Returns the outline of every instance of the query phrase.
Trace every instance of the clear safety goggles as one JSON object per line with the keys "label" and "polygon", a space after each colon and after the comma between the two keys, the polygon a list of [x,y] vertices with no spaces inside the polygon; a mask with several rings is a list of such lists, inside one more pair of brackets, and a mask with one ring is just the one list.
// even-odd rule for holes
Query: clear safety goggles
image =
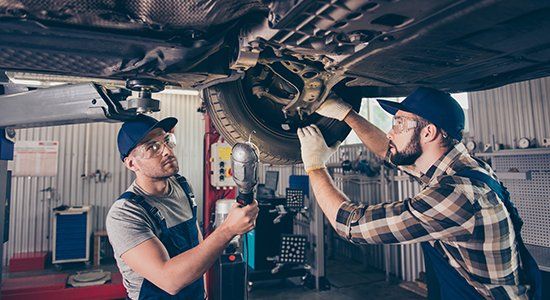
{"label": "clear safety goggles", "polygon": [[163,153],[165,146],[169,147],[170,149],[174,149],[176,145],[176,139],[174,133],[166,133],[162,139],[157,139],[149,141],[141,145],[135,149],[135,153],[139,158],[147,159],[159,156]]}
{"label": "clear safety goggles", "polygon": [[415,128],[419,125],[418,121],[411,118],[410,118],[399,116],[392,118],[392,130],[397,134]]}

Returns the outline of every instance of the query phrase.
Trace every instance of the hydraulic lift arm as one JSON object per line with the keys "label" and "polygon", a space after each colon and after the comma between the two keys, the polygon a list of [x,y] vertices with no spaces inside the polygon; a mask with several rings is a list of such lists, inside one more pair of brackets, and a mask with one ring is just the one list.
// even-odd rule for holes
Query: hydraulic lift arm
{"label": "hydraulic lift arm", "polygon": [[126,97],[130,95],[129,91],[123,89],[116,91],[109,90],[97,84],[89,83],[88,84],[66,85],[44,89],[39,89],[26,92],[0,96],[0,128],[23,128],[71,124],[95,122],[114,122],[127,120],[136,116],[136,109],[125,110],[122,105]]}

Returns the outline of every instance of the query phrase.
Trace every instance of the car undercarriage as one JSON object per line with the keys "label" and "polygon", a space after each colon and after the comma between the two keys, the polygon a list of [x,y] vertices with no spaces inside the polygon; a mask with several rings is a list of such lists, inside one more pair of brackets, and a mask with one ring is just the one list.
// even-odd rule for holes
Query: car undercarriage
{"label": "car undercarriage", "polygon": [[358,109],[362,97],[403,96],[418,86],[429,86],[450,92],[484,90],[519,81],[546,76],[550,73],[550,1],[390,1],[345,0],[333,1],[265,1],[241,0],[219,1],[123,1],[101,0],[78,1],[62,0],[5,0],[0,2],[0,68],[10,78],[32,78],[40,76],[66,82],[86,78],[99,83],[110,82],[125,88],[125,81],[138,80],[137,86],[155,88],[170,85],[202,90],[206,108],[218,129],[230,143],[244,141],[254,131],[256,142],[263,146],[262,161],[272,163],[293,163],[299,161],[296,127],[318,124],[330,145],[342,140],[349,132],[349,127],[313,113],[330,93],[335,93]]}

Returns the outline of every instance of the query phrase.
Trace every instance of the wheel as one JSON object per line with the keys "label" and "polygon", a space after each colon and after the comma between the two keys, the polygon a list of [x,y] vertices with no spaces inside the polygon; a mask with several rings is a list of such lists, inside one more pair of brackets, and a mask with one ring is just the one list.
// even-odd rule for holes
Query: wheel
{"label": "wheel", "polygon": [[[256,144],[260,150],[260,162],[271,164],[295,164],[301,162],[300,145],[296,132],[297,128],[312,124],[316,124],[320,129],[328,145],[332,146],[338,141],[344,141],[351,129],[343,122],[313,114],[301,120],[296,116],[287,120],[282,112],[282,104],[263,98],[258,98],[252,94],[252,87],[246,77],[245,79],[216,85],[203,90],[203,96],[206,101],[207,110],[215,126],[228,143],[232,145],[238,142],[247,142],[250,135],[252,142]],[[354,110],[359,111],[361,100],[360,94],[353,91],[341,84],[335,87],[333,91],[353,106]]]}

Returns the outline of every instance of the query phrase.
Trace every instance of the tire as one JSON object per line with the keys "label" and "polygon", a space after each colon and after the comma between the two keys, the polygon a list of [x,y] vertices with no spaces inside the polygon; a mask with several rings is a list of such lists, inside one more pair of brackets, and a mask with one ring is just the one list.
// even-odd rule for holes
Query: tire
{"label": "tire", "polygon": [[[242,79],[213,86],[203,90],[203,95],[209,115],[217,129],[228,143],[232,145],[239,142],[246,142],[252,133],[251,140],[260,150],[260,161],[267,164],[284,165],[301,163],[300,145],[295,128],[286,132],[281,129],[281,122],[276,121],[282,113],[279,107],[272,103],[265,103],[269,100],[261,101],[251,94],[250,89],[244,86]],[[352,129],[344,123],[339,121],[314,114],[296,126],[301,127],[315,123],[320,129],[328,145],[332,146],[338,141],[343,141]],[[351,92],[342,84],[332,89],[347,102],[351,104],[355,111],[359,111],[361,100],[360,94]]]}

